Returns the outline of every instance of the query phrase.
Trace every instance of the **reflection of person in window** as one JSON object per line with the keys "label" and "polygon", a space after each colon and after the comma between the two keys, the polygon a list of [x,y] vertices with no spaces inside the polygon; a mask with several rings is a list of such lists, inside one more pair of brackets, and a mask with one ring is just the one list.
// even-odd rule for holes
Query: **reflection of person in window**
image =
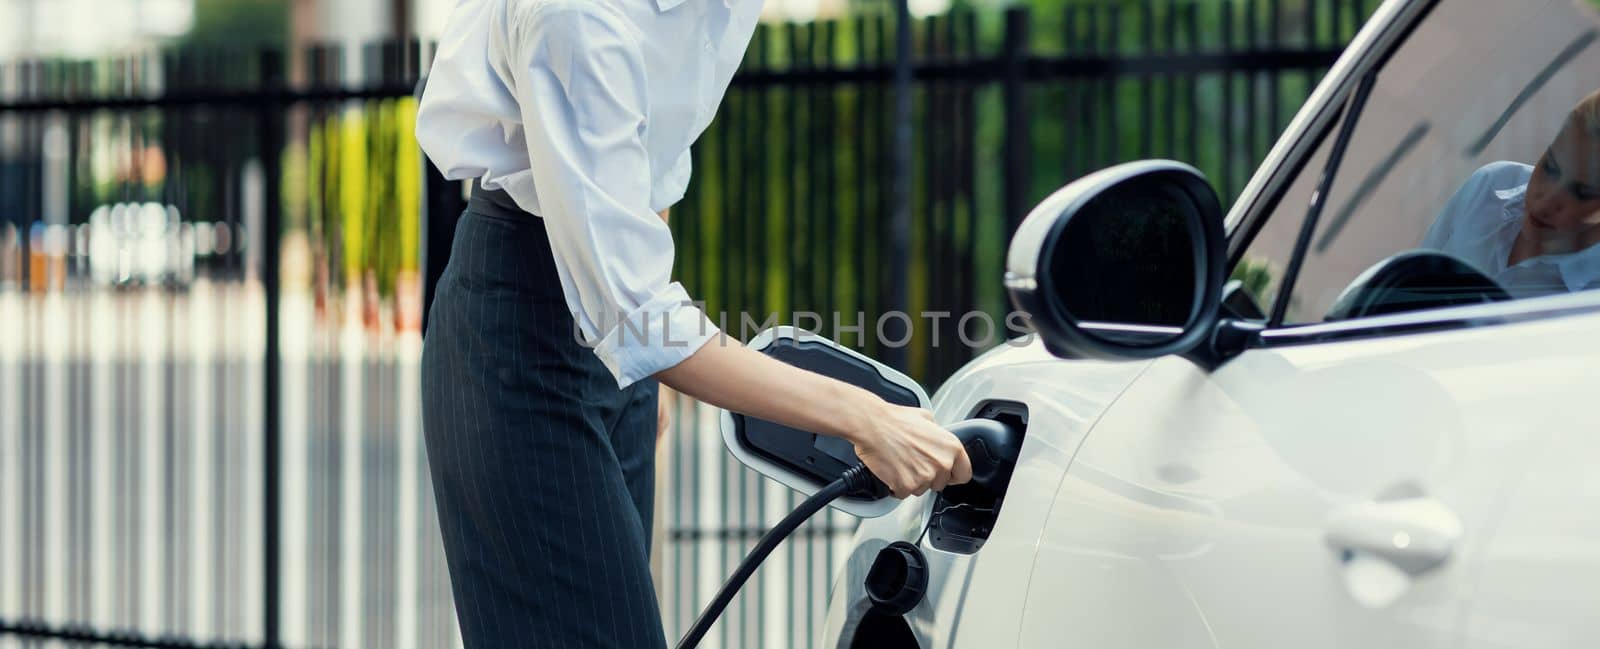
{"label": "reflection of person in window", "polygon": [[1425,236],[1422,247],[1449,253],[1471,263],[1520,297],[1600,287],[1600,227],[1600,91],[1587,97],[1572,111],[1553,143],[1533,167],[1515,162],[1494,162],[1478,170],[1452,198]]}

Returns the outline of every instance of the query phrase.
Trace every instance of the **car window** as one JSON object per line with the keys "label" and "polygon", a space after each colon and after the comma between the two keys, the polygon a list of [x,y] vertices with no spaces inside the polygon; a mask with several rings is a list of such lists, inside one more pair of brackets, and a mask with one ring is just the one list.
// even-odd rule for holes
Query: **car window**
{"label": "car window", "polygon": [[[1442,0],[1383,66],[1357,124],[1291,294],[1285,323],[1309,323],[1484,301],[1522,298],[1600,288],[1600,121],[1600,21],[1595,0]],[[1327,136],[1248,247],[1232,274],[1270,313],[1311,197],[1335,138]]]}

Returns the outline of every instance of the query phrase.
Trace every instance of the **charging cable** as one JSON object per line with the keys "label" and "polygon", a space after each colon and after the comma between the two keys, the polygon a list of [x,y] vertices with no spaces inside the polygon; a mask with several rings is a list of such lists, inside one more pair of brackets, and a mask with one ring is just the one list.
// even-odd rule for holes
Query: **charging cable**
{"label": "charging cable", "polygon": [[[762,537],[725,583],[677,645],[677,649],[691,649],[697,646],[734,597],[771,552],[809,518],[840,497],[857,496],[871,500],[888,497],[890,489],[864,465],[858,463],[809,497]],[[973,470],[971,483],[975,486],[992,489],[1003,494],[1020,452],[1021,436],[1019,431],[1000,421],[979,418],[958,422],[950,426],[950,432],[960,440],[968,455]],[[966,505],[954,504],[934,513],[929,522],[949,511]]]}
{"label": "charging cable", "polygon": [[858,464],[844,472],[842,477],[827,485],[809,497],[763,536],[728,579],[689,630],[677,644],[677,649],[691,649],[697,646],[734,597],[769,554],[809,518],[838,498],[854,494],[881,494],[887,492],[887,487],[862,464]]}

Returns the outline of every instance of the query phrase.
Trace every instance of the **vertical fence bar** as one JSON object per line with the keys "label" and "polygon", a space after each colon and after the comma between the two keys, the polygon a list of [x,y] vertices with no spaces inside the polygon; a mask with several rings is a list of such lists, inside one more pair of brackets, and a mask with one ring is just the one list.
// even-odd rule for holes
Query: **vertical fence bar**
{"label": "vertical fence bar", "polygon": [[1032,168],[1026,85],[1029,29],[1029,12],[1026,6],[1016,6],[1006,9],[1002,50],[1002,97],[1004,120],[1004,176],[1002,182],[1002,201],[1007,237],[1016,230],[1027,210],[1028,181]]}
{"label": "vertical fence bar", "polygon": [[[1189,109],[1189,126],[1185,134],[1189,147],[1189,159],[1200,164],[1200,72],[1190,72],[1187,85],[1187,105]],[[1190,54],[1200,54],[1200,6],[1193,2],[1184,3],[1184,27],[1186,27],[1187,41],[1185,45]],[[1227,187],[1221,187],[1222,192],[1227,192]]]}
{"label": "vertical fence bar", "polygon": [[[19,147],[24,153],[22,168],[19,173],[23,199],[21,203],[22,210],[18,220],[21,265],[19,280],[23,293],[34,292],[35,245],[42,241],[35,241],[34,228],[37,212],[36,199],[38,182],[34,175],[35,163],[39,158],[33,146],[33,134],[38,131],[36,114],[28,113],[18,117],[22,139]],[[23,99],[34,99],[41,98],[36,84],[38,63],[25,60],[17,65],[20,78],[20,94]]]}
{"label": "vertical fence bar", "polygon": [[[751,117],[765,114],[756,108],[759,91],[752,89],[738,93],[741,119],[732,126],[739,132],[738,142],[746,143],[738,150],[738,168],[740,177],[736,201],[729,220],[737,224],[736,242],[740,269],[735,275],[737,308],[723,308],[722,313],[741,313],[762,311],[759,286],[755,280],[761,276],[758,261],[759,239],[752,237],[762,219],[750,217],[763,214],[757,198],[763,194],[761,185],[752,181],[762,161],[756,155],[761,147],[748,144],[759,140],[762,124]],[[753,517],[750,506],[755,490],[759,488],[760,476],[753,476],[750,471],[740,471],[737,524],[742,528],[757,528],[761,522]],[[754,646],[759,644],[759,637],[755,635],[753,620],[759,620],[759,606],[763,601],[757,596],[746,596],[739,609],[740,646]],[[749,591],[759,595],[760,589]],[[735,334],[742,339],[744,333]],[[750,606],[752,600],[758,605]]]}
{"label": "vertical fence bar", "polygon": [[[742,177],[748,168],[733,161],[738,149],[734,149],[733,142],[745,142],[744,137],[734,137],[729,128],[721,128],[714,132],[718,176],[722,193],[718,198],[717,221],[722,227],[722,246],[717,250],[723,277],[719,278],[722,291],[716,302],[724,310],[750,310],[749,290],[741,279],[750,275],[750,267],[761,267],[741,244],[747,231],[747,221],[729,206],[739,205],[744,184]],[[743,505],[746,498],[746,481],[736,465],[725,463],[723,467],[723,529],[742,529],[748,522],[743,508],[738,506],[738,515],[733,515],[733,502]],[[738,639],[733,645],[749,644],[746,638],[751,603],[761,600],[742,594],[733,606],[739,615],[726,615],[722,622],[723,646],[728,646],[726,639],[734,629],[734,620],[738,620]],[[735,537],[739,542],[725,543],[729,551],[740,551],[743,540]],[[730,480],[738,482],[738,496],[727,486]],[[740,181],[734,181],[734,174],[738,174]]]}
{"label": "vertical fence bar", "polygon": [[[1163,44],[1163,52],[1170,56],[1176,55],[1178,51],[1178,14],[1179,6],[1177,0],[1167,0],[1164,5],[1163,18],[1164,35]],[[1179,133],[1179,123],[1188,117],[1183,110],[1173,110],[1167,121],[1166,128],[1166,149],[1162,155],[1178,159],[1183,155],[1178,151]],[[1166,92],[1164,104],[1176,109],[1183,105],[1179,100],[1180,87],[1188,91],[1188,86],[1182,82],[1188,76],[1177,73],[1169,73],[1164,76],[1164,84]]]}
{"label": "vertical fence bar", "polygon": [[[869,107],[868,98],[871,91],[866,82],[853,87],[853,101],[855,109],[853,148],[852,156],[855,181],[855,233],[854,264],[858,280],[854,305],[858,314],[870,311],[871,297],[876,294],[868,261],[868,227],[870,203],[868,197],[871,186],[876,184],[869,181],[871,165],[868,154]],[[855,64],[863,68],[868,62],[868,21],[863,17],[856,17],[853,22],[855,37]],[[856,347],[864,351],[871,336],[866,334],[865,315],[857,317],[858,323],[863,329],[856,336]]]}
{"label": "vertical fence bar", "polygon": [[[895,0],[895,56],[893,80],[893,122],[890,206],[891,221],[889,230],[887,299],[884,307],[886,311],[907,309],[909,293],[907,266],[909,261],[910,243],[913,157],[914,153],[912,93],[913,76],[912,21],[907,0]],[[881,355],[889,366],[902,371],[908,369],[904,345],[889,345]],[[909,325],[903,330],[898,327],[882,328],[885,340],[904,341],[911,333]],[[901,322],[898,317],[891,322]]]}
{"label": "vertical fence bar", "polygon": [[[263,645],[269,649],[281,646],[280,625],[280,482],[281,460],[279,408],[280,401],[279,286],[279,239],[281,219],[279,161],[283,140],[281,105],[273,102],[263,102],[259,117],[259,152],[264,178],[262,232],[255,236],[262,250],[260,271],[266,305],[263,422],[263,517]],[[267,50],[260,53],[260,83],[269,91],[281,88],[284,78],[282,52]]]}
{"label": "vertical fence bar", "polygon": [[[933,140],[944,148],[940,156],[929,161],[939,167],[938,208],[933,214],[933,232],[939,244],[929,262],[932,271],[930,286],[945,286],[941,291],[928,290],[934,313],[960,313],[960,305],[955,304],[954,297],[960,296],[960,282],[954,268],[955,200],[961,193],[955,166],[962,122],[958,110],[958,83],[950,80],[938,84],[939,108],[942,113],[940,135]],[[958,338],[949,334],[955,327],[955,321],[945,317],[943,321],[933,320],[933,357],[939,362],[930,367],[930,374],[923,384],[932,387],[944,381],[960,362],[962,346],[949,343]],[[955,13],[949,13],[937,23],[943,32],[939,37],[939,62],[955,62]]]}
{"label": "vertical fence bar", "polygon": [[[1245,160],[1256,160],[1261,149],[1261,71],[1251,70],[1245,74]],[[1261,52],[1261,26],[1259,26],[1259,10],[1255,0],[1245,0],[1245,44],[1253,54]]]}
{"label": "vertical fence bar", "polygon": [[[1318,18],[1319,8],[1323,3],[1318,0],[1307,0],[1307,5],[1304,10],[1303,21],[1304,38],[1302,46],[1306,49],[1310,50],[1320,47],[1322,42],[1318,33],[1319,29]],[[1309,94],[1315,87],[1317,80],[1317,69],[1313,66],[1307,66],[1302,69],[1304,88],[1305,93]]]}
{"label": "vertical fence bar", "polygon": [[[978,185],[977,160],[980,155],[979,119],[979,84],[964,80],[961,86],[960,109],[962,117],[958,122],[964,147],[959,154],[966,209],[965,222],[966,241],[963,250],[964,261],[962,267],[974,271],[962,282],[968,297],[962,304],[967,307],[979,307],[977,289],[978,278],[990,276],[983,272],[990,269],[977,267],[980,258],[978,253],[979,243],[983,238],[980,229],[980,210]],[[961,29],[964,43],[963,62],[967,64],[981,56],[975,12],[969,10],[962,14]]]}
{"label": "vertical fence bar", "polygon": [[[763,28],[757,46],[757,56],[761,69],[770,69],[775,46],[771,44],[775,29]],[[768,296],[767,273],[770,267],[769,255],[760,255],[761,275],[758,294],[763,298],[755,302],[758,306],[757,317],[764,319],[766,308],[774,302]],[[757,525],[765,525],[767,496],[771,487],[765,480],[757,481],[756,492],[752,495],[754,516]],[[770,185],[766,160],[762,159],[755,166],[756,172],[757,196],[763,196],[758,202],[760,213],[765,213],[770,203],[764,197]],[[755,619],[755,644],[763,644],[767,636],[767,616],[758,607],[752,614]],[[757,219],[756,234],[757,249],[768,250],[768,219]],[[772,91],[770,86],[761,86],[759,98],[759,115],[771,115],[770,95]],[[769,576],[761,575],[758,579],[758,592],[766,594]],[[764,151],[772,134],[766,129],[761,129],[760,143]],[[771,605],[764,600],[764,606]]]}
{"label": "vertical fence bar", "polygon": [[[917,300],[925,311],[934,310],[936,297],[931,286],[941,286],[938,267],[928,261],[938,258],[938,208],[943,189],[941,184],[939,159],[942,154],[941,140],[946,131],[945,114],[940,104],[943,83],[930,77],[922,81],[920,109],[923,126],[921,135],[913,143],[922,149],[912,158],[919,163],[922,181],[921,191],[914,191],[913,195],[920,205],[913,203],[912,239],[915,252],[907,262],[916,270]],[[938,351],[926,345],[937,345],[937,339],[930,330],[926,344],[919,346],[921,353],[911,361],[911,367],[922,371],[912,375],[924,383],[938,372]],[[930,16],[920,21],[922,31],[923,61],[935,62],[940,52],[938,16]],[[922,323],[922,317],[913,313],[915,322]]]}
{"label": "vertical fence bar", "polygon": [[[1062,136],[1060,142],[1062,158],[1063,180],[1080,177],[1078,159],[1083,143],[1073,141],[1074,135],[1083,132],[1078,101],[1081,88],[1078,78],[1069,77],[1061,81],[1063,93],[1062,112]],[[1063,47],[1063,57],[1070,58],[1076,53],[1079,46],[1077,24],[1077,18],[1081,12],[1082,6],[1074,4],[1069,4],[1063,8],[1061,28]]]}
{"label": "vertical fence bar", "polygon": [[[189,595],[184,577],[187,566],[181,559],[193,553],[190,538],[176,533],[188,516],[191,491],[184,482],[188,473],[178,461],[189,440],[189,435],[178,414],[179,365],[177,352],[188,336],[179,330],[178,306],[179,296],[167,292],[162,297],[164,309],[165,341],[166,348],[162,360],[162,418],[164,422],[163,485],[162,505],[165,521],[162,532],[164,554],[163,558],[165,590],[163,631],[170,634],[185,626],[186,611],[183,605]],[[156,132],[158,150],[164,153],[170,151],[170,139],[174,130],[167,115],[158,114],[159,122]],[[162,92],[169,82],[169,75],[162,73],[155,88],[146,88],[146,92]],[[152,71],[161,70],[162,58],[146,56],[146,68]],[[163,186],[160,194],[152,197],[165,208],[171,205],[167,188]],[[169,223],[173,229],[180,228],[179,215]],[[179,507],[180,498],[185,506]]]}
{"label": "vertical fence bar", "polygon": [[[1122,139],[1119,104],[1121,86],[1117,75],[1104,75],[1105,102],[1103,106],[1107,139],[1107,146],[1101,164],[1110,164],[1120,160],[1122,153]],[[1118,57],[1122,51],[1122,29],[1123,5],[1105,5],[1105,10],[1107,23],[1103,29],[1104,42],[1101,53],[1108,57]]]}
{"label": "vertical fence bar", "polygon": [[[821,148],[823,160],[822,171],[823,194],[829,200],[819,211],[827,219],[824,266],[828,299],[823,317],[830,322],[818,326],[825,328],[830,338],[837,339],[840,333],[829,328],[843,304],[837,280],[842,230],[842,210],[836,208],[838,147],[836,111],[838,90],[834,85],[826,84],[817,87],[820,94],[822,122],[821,127],[824,143]],[[824,585],[821,589],[814,586],[812,563],[818,536],[808,536],[807,565],[807,598],[806,647],[816,646],[814,638],[815,614],[819,594],[826,596],[826,575],[831,572],[831,552],[824,553],[822,568]],[[834,71],[836,40],[838,36],[838,24],[832,20],[824,24],[820,64],[825,70]],[[807,524],[814,532],[819,519],[814,519]],[[751,471],[741,469],[741,475],[751,475]],[[828,520],[826,515],[819,520]]]}
{"label": "vertical fence bar", "polygon": [[[1271,116],[1267,121],[1268,131],[1264,147],[1270,147],[1270,142],[1275,139],[1285,120],[1282,114],[1281,83],[1284,74],[1276,71],[1268,74],[1268,111]],[[1267,32],[1266,36],[1268,47],[1274,52],[1279,51],[1282,43],[1281,33],[1282,29],[1281,0],[1267,0]],[[1257,156],[1264,156],[1264,151],[1258,151]]]}
{"label": "vertical fence bar", "polygon": [[[1138,155],[1142,158],[1154,157],[1154,134],[1155,122],[1153,110],[1155,101],[1153,96],[1154,76],[1150,74],[1141,74],[1136,80],[1139,85]],[[1152,0],[1142,0],[1138,6],[1140,29],[1138,50],[1140,54],[1147,57],[1156,53],[1156,38],[1154,26],[1155,14]]]}
{"label": "vertical fence bar", "polygon": [[[840,213],[833,200],[836,196],[837,126],[835,118],[836,106],[836,87],[831,84],[818,84],[817,90],[820,137],[821,143],[815,155],[820,159],[820,196],[824,198],[818,202],[819,221],[824,222],[822,252],[824,257],[823,282],[826,298],[823,313],[836,312],[840,305],[840,297],[837,285],[837,259]],[[830,75],[834,69],[834,53],[837,35],[837,24],[833,21],[823,23],[817,64]]]}
{"label": "vertical fence bar", "polygon": [[[871,124],[873,149],[872,165],[875,171],[891,181],[886,188],[883,183],[874,183],[872,191],[879,218],[870,230],[874,245],[870,247],[872,258],[874,297],[871,313],[875,321],[894,308],[895,293],[891,285],[894,281],[892,265],[896,194],[898,190],[894,178],[897,161],[895,128],[893,123],[895,82],[892,76],[889,83],[875,84],[870,95],[873,119]],[[872,29],[874,35],[874,62],[880,65],[893,60],[896,44],[890,33],[896,19],[884,14],[873,18]],[[883,346],[881,332],[874,326],[874,335],[868,337],[870,345],[867,353],[888,363],[894,361],[894,349]]]}
{"label": "vertical fence bar", "polygon": [[[1236,144],[1234,140],[1235,92],[1234,71],[1224,69],[1221,73],[1223,88],[1219,114],[1221,121],[1221,183],[1224,200],[1230,201],[1235,194],[1234,175]],[[1232,6],[1236,0],[1225,0],[1220,3],[1221,50],[1227,52],[1233,50],[1233,15]]]}

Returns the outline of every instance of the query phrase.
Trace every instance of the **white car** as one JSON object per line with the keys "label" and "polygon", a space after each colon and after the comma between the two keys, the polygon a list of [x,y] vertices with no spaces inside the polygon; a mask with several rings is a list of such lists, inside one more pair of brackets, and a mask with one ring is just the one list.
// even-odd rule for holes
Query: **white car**
{"label": "white car", "polygon": [[[1003,345],[962,368],[931,400],[941,422],[988,416],[1010,422],[1026,435],[1009,486],[994,503],[957,503],[933,493],[864,522],[831,596],[821,646],[942,649],[950,647],[1220,648],[1397,647],[1587,647],[1600,640],[1600,290],[1600,213],[1600,18],[1593,0],[1391,0],[1383,4],[1323,81],[1226,215],[1203,177],[1183,164],[1157,161],[1118,166],[1072,183],[1037,207],[1013,239],[1005,282],[1039,334],[1027,345]],[[881,550],[906,541],[923,555],[926,589],[904,614],[883,610],[863,586]]]}

